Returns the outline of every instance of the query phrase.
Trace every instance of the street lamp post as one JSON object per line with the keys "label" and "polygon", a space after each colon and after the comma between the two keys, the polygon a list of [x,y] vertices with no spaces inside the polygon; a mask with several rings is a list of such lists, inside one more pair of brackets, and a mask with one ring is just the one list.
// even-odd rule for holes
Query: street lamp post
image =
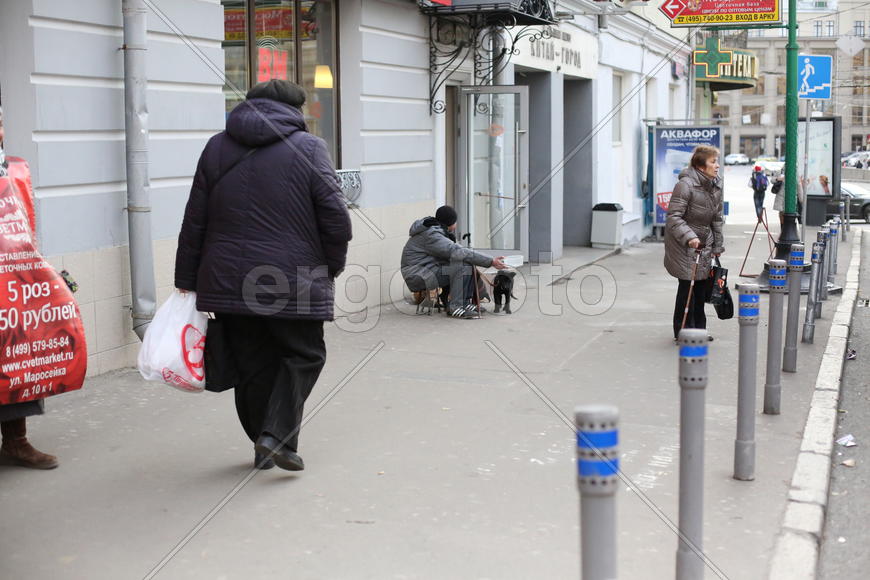
{"label": "street lamp post", "polygon": [[785,211],[781,233],[776,244],[776,259],[785,259],[789,256],[792,244],[800,242],[796,225],[797,211],[797,157],[798,135],[798,90],[797,79],[798,71],[797,14],[797,0],[788,0],[788,23],[787,64],[786,79],[787,83],[786,104],[786,131],[785,202],[784,207]]}

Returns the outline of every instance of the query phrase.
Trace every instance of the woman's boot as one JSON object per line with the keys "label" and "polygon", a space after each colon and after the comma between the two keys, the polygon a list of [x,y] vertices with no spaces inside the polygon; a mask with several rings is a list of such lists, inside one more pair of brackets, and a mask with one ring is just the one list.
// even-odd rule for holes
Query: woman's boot
{"label": "woman's boot", "polygon": [[20,466],[37,469],[52,469],[58,467],[58,461],[55,456],[43,453],[34,448],[28,441],[26,437],[26,418],[21,418],[0,423],[0,430],[2,430],[2,446],[0,446],[0,460],[7,463],[12,463]]}

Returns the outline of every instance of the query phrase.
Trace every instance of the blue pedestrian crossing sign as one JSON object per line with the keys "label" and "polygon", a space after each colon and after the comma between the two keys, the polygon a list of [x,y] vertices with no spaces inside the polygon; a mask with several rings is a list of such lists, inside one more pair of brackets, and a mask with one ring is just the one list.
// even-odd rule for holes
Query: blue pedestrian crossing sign
{"label": "blue pedestrian crossing sign", "polygon": [[798,58],[798,73],[799,99],[830,99],[832,95],[832,57],[827,55],[806,55],[800,54]]}

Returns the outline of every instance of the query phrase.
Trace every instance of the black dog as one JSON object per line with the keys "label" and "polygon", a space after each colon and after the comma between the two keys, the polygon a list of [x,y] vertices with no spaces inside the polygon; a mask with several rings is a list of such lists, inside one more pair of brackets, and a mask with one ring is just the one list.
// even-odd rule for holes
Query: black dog
{"label": "black dog", "polygon": [[506,314],[511,314],[510,303],[511,298],[517,299],[512,293],[516,271],[507,272],[503,271],[499,271],[496,275],[493,284],[493,292],[495,305],[494,312],[497,313],[501,310],[502,299],[504,296],[504,310]]}

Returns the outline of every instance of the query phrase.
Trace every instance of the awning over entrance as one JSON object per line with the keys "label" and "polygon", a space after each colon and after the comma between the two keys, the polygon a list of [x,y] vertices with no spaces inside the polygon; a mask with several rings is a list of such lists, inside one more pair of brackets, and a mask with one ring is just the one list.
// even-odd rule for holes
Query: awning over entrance
{"label": "awning over entrance", "polygon": [[523,26],[533,25],[552,24],[556,23],[553,11],[552,3],[548,0],[505,0],[490,2],[482,2],[478,0],[427,0],[420,3],[421,10],[424,14],[437,16],[472,15],[483,17],[488,25]]}

